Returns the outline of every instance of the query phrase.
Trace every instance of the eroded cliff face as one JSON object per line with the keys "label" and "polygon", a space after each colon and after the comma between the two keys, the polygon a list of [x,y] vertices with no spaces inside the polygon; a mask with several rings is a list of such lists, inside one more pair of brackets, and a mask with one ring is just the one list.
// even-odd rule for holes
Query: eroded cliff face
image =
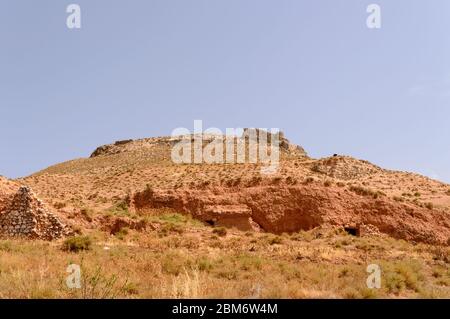
{"label": "eroded cliff face", "polygon": [[400,203],[385,197],[374,198],[360,195],[338,187],[329,187],[310,184],[306,185],[251,187],[242,189],[216,188],[201,190],[180,189],[174,190],[148,189],[135,195],[133,202],[135,209],[143,214],[147,209],[162,208],[171,208],[178,211],[190,214],[194,217],[211,224],[238,228],[244,230],[262,230],[275,233],[294,232],[301,230],[308,230],[321,225],[334,225],[359,229],[368,226],[376,229],[395,238],[413,241],[437,244],[448,244],[450,237],[450,217],[446,212],[419,207],[404,203]]}

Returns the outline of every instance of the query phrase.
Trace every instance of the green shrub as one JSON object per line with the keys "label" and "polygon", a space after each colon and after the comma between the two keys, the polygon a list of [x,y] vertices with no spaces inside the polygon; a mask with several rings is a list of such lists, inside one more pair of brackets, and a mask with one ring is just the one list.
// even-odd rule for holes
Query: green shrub
{"label": "green shrub", "polygon": [[88,236],[76,236],[68,238],[63,242],[62,250],[63,249],[64,251],[77,252],[85,250],[89,250],[91,249],[92,241]]}
{"label": "green shrub", "polygon": [[404,202],[404,199],[401,197],[395,196],[392,198],[396,201],[400,202]]}
{"label": "green shrub", "polygon": [[197,260],[197,265],[199,270],[202,271],[209,271],[213,268],[213,264],[209,259],[205,257],[201,257],[201,258]]}
{"label": "green shrub", "polygon": [[114,215],[123,216],[129,216],[129,204],[127,200],[125,198],[124,200],[120,200],[118,201],[106,211]]}
{"label": "green shrub", "polygon": [[351,187],[350,185],[350,191],[362,196],[367,196],[372,197],[375,199],[376,199],[381,196],[385,196],[385,194],[384,193],[380,191],[376,191],[366,188],[360,186],[356,186],[352,185]]}
{"label": "green shrub", "polygon": [[123,240],[129,232],[129,229],[126,227],[122,227],[119,231],[114,234],[118,239]]}

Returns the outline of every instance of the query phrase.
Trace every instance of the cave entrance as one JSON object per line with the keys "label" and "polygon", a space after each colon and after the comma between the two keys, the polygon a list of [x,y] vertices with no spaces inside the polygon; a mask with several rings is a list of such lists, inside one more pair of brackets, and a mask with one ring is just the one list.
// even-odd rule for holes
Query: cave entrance
{"label": "cave entrance", "polygon": [[348,234],[354,236],[358,236],[359,238],[360,234],[360,229],[358,227],[354,227],[346,226],[348,227],[344,227],[344,229]]}
{"label": "cave entrance", "polygon": [[205,223],[209,225],[210,226],[215,226],[215,224],[214,220],[205,220]]}

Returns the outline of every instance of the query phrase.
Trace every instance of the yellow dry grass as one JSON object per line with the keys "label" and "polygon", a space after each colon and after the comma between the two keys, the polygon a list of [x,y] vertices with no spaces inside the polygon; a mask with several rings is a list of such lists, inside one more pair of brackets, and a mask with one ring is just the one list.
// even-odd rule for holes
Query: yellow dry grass
{"label": "yellow dry grass", "polygon": [[[288,235],[276,236],[271,234],[242,232],[232,229],[224,236],[216,236],[212,228],[180,215],[168,214],[151,217],[152,222],[160,226],[156,230],[143,233],[129,230],[118,236],[110,236],[103,232],[93,231],[89,234],[94,244],[91,250],[73,253],[63,251],[61,242],[0,241],[0,298],[337,298],[385,298],[420,297],[450,298],[449,248],[415,245],[385,237],[353,237],[337,229],[320,229]],[[82,289],[69,289],[66,285],[66,269],[69,264],[79,264],[82,270]],[[382,270],[382,289],[369,289],[366,285],[367,275],[366,266],[373,263],[379,264]]]}

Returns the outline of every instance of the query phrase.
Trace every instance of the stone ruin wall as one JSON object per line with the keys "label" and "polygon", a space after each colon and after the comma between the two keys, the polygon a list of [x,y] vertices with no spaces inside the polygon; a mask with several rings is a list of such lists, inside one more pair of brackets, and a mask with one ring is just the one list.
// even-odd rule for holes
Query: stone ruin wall
{"label": "stone ruin wall", "polygon": [[10,203],[4,211],[0,213],[0,237],[51,240],[61,238],[72,233],[71,229],[61,221],[45,207],[43,203],[33,194],[30,188],[21,186],[17,193],[15,194]]}

